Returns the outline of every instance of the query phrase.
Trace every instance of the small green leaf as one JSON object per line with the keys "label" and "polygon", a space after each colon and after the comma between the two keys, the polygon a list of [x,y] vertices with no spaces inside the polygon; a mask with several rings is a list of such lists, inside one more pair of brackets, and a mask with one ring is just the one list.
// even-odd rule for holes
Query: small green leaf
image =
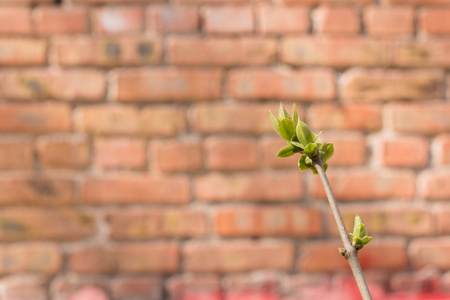
{"label": "small green leaf", "polygon": [[365,245],[369,243],[373,238],[369,236],[364,236],[366,237],[362,238],[363,245]]}
{"label": "small green leaf", "polygon": [[324,165],[323,166],[324,172],[326,172],[328,168],[328,164],[326,162],[322,164]]}
{"label": "small green leaf", "polygon": [[304,149],[305,154],[309,157],[312,158],[317,156],[318,154],[318,152],[317,145],[313,143],[309,143]]}
{"label": "small green leaf", "polygon": [[319,138],[323,131],[321,131],[316,135],[317,134],[313,134],[314,138],[314,142],[315,144],[318,139],[320,143],[320,138]]}
{"label": "small green leaf", "polygon": [[296,105],[294,102],[293,107],[292,119],[295,123],[295,125],[297,125],[299,117],[298,118],[297,108],[296,110]]}
{"label": "small green leaf", "polygon": [[290,142],[295,134],[295,124],[292,120],[288,119],[284,119],[279,123],[278,127],[280,136],[284,138],[286,141]]}
{"label": "small green leaf", "polygon": [[366,227],[363,223],[362,220],[359,215],[356,215],[355,217],[353,234],[354,236],[362,239],[363,237],[367,235],[367,231]]}
{"label": "small green leaf", "polygon": [[272,113],[271,111],[268,111],[270,120],[273,127],[276,132],[279,133],[279,128],[278,130],[279,122],[276,118]]}
{"label": "small green leaf", "polygon": [[290,145],[287,146],[279,150],[277,154],[277,157],[288,157],[293,155],[298,152],[294,146]]}
{"label": "small green leaf", "polygon": [[306,164],[306,156],[302,155],[299,159],[298,164],[299,169],[302,171],[308,170],[308,166]]}
{"label": "small green leaf", "polygon": [[306,147],[300,143],[295,141],[291,141],[291,145],[292,144],[302,149],[302,150]]}
{"label": "small green leaf", "polygon": [[296,130],[297,137],[300,143],[304,145],[306,145],[314,142],[314,139],[313,134],[309,127],[308,128],[307,124],[298,119]]}
{"label": "small green leaf", "polygon": [[282,121],[284,119],[291,119],[290,115],[288,113],[284,107],[282,103],[280,103],[278,118],[278,121]]}
{"label": "small green leaf", "polygon": [[322,145],[320,149],[322,151],[326,154],[325,155],[323,159],[326,161],[330,159],[333,156],[334,152],[334,147],[332,143],[327,143],[323,145]]}

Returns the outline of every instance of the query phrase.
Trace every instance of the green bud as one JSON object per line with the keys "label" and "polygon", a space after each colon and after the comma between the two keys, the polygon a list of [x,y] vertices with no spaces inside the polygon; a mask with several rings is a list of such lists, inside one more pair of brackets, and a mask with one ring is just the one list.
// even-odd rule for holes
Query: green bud
{"label": "green bud", "polygon": [[347,254],[347,250],[344,248],[339,248],[339,254],[343,256],[345,256]]}
{"label": "green bud", "polygon": [[359,250],[361,249],[368,243],[372,240],[372,237],[368,236],[367,235],[367,231],[366,227],[363,223],[362,220],[359,215],[356,215],[355,218],[353,233],[349,233],[350,237],[352,241],[352,245],[355,249]]}

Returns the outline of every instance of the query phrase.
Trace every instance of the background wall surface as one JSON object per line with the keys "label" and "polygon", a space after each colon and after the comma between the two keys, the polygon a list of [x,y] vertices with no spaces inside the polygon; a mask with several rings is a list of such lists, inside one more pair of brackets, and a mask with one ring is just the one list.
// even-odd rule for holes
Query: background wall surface
{"label": "background wall surface", "polygon": [[[317,132],[324,129],[323,140],[335,143],[335,152],[328,173],[349,229],[358,211],[375,240],[361,251],[360,258],[375,299],[443,299],[450,286],[450,113],[448,70],[450,66],[450,0],[286,0],[281,2],[233,0],[62,0],[0,0],[0,276],[0,299],[103,300],[209,299],[214,300],[359,299],[345,261],[337,254],[340,241],[319,179],[310,172],[299,173],[296,158],[274,158],[284,142],[273,132],[266,110],[276,111],[280,100],[289,108],[296,101],[300,116]],[[422,294],[421,298],[408,298],[407,293]]]}

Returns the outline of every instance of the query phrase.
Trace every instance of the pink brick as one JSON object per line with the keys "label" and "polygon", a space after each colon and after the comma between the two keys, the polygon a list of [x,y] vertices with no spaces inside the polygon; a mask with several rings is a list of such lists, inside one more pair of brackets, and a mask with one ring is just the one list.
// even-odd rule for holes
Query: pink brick
{"label": "pink brick", "polygon": [[310,24],[307,7],[301,6],[291,6],[287,7],[283,6],[277,6],[265,4],[262,4],[257,11],[259,17],[258,30],[265,34],[273,34],[296,33],[303,33],[309,31]]}
{"label": "pink brick", "polygon": [[221,6],[213,7],[205,7],[203,14],[203,31],[209,33],[228,34],[249,33],[254,30],[254,24],[253,11],[250,6]]}
{"label": "pink brick", "polygon": [[93,11],[92,19],[92,24],[94,32],[102,34],[125,34],[141,32],[143,29],[143,19],[144,15],[143,8],[139,6],[107,6],[98,8]]}
{"label": "pink brick", "polygon": [[146,12],[147,20],[146,26],[149,31],[181,33],[194,32],[198,30],[199,24],[199,13],[197,7],[185,6],[156,6],[154,7],[149,7]]}

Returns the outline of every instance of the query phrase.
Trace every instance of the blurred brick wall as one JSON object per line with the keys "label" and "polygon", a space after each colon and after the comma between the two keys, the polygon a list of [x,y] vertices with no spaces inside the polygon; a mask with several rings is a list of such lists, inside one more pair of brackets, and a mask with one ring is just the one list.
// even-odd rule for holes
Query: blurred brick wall
{"label": "blurred brick wall", "polygon": [[375,240],[359,254],[376,299],[388,299],[388,293],[411,292],[435,293],[427,299],[436,299],[450,289],[450,155],[450,107],[447,88],[450,59],[450,0],[287,0],[282,2],[233,0],[121,0],[0,0],[0,276],[0,298],[21,300],[188,299],[234,300],[239,299],[358,299],[344,260],[338,254],[339,240],[321,184],[312,174],[298,172],[295,158],[275,159],[275,154],[284,143],[273,133],[266,110],[276,110],[281,99],[288,107],[296,101],[300,115],[316,131],[324,130],[323,139],[335,143],[336,153],[330,163],[329,176],[349,228],[355,213],[361,214]]}

